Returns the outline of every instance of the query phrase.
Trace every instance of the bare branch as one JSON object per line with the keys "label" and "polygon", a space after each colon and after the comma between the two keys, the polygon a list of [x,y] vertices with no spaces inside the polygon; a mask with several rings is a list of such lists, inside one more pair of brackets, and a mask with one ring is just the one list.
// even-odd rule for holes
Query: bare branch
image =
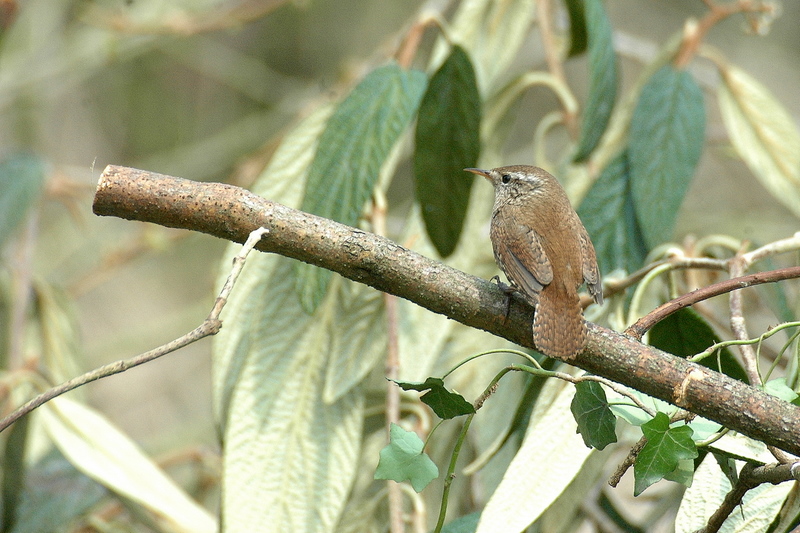
{"label": "bare branch", "polygon": [[[482,329],[526,347],[533,347],[530,329],[532,309],[522,301],[513,301],[506,320],[506,295],[490,282],[477,278],[411,251],[385,238],[275,203],[229,185],[196,182],[122,167],[109,166],[101,177],[94,203],[95,213],[199,231],[241,243],[253,228],[270,227],[270,234],[257,245],[258,250],[277,253],[335,271],[345,277],[396,295],[470,326]],[[621,383],[715,421],[746,435],[795,454],[800,453],[800,408],[757,389],[701,366],[662,352],[609,329],[590,323],[587,349],[568,362],[593,373]]]}

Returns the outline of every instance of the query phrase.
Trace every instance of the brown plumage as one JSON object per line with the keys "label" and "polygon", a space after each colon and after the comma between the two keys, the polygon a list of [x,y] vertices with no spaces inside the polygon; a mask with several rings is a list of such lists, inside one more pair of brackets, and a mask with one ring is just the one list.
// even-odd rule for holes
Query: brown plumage
{"label": "brown plumage", "polygon": [[587,331],[578,294],[578,287],[585,282],[591,295],[598,304],[602,303],[601,279],[594,249],[587,232],[570,203],[562,187],[552,175],[540,168],[526,165],[517,165],[496,168],[490,170],[464,169],[489,179],[495,190],[495,201],[491,220],[490,233],[495,259],[513,286],[536,308],[532,326],[534,343],[538,350],[547,355],[559,358],[572,358],[585,347]]}

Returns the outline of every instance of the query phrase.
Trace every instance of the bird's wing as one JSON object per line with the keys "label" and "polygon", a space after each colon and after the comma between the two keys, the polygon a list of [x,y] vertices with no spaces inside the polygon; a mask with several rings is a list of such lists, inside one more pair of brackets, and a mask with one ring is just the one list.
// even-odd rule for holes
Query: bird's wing
{"label": "bird's wing", "polygon": [[534,231],[519,225],[512,225],[503,229],[505,229],[501,238],[493,238],[494,249],[508,278],[520,289],[529,296],[536,298],[541,289],[553,281],[553,274],[549,259],[541,245],[541,239]]}
{"label": "bird's wing", "polygon": [[585,227],[581,226],[581,230],[580,241],[583,261],[582,262],[583,277],[589,291],[596,303],[602,305],[603,300],[602,289],[601,276],[598,268],[595,251]]}

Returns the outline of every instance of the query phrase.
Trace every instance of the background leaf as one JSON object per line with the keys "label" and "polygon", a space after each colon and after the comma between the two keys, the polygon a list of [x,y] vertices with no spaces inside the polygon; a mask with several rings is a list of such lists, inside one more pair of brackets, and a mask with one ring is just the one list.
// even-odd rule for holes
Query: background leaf
{"label": "background leaf", "polygon": [[[679,357],[688,357],[701,352],[720,340],[711,327],[697,312],[689,308],[684,308],[660,321],[649,331],[649,343],[653,346]],[[748,381],[745,371],[733,354],[728,348],[723,348],[718,355],[705,358],[698,363],[702,365],[744,382]]]}
{"label": "background leaf", "polygon": [[616,424],[616,418],[609,407],[605,392],[601,384],[595,381],[582,381],[575,384],[576,392],[570,406],[571,411],[578,425],[578,431],[581,435],[586,446],[602,450],[609,444],[617,442],[615,430]]}
{"label": "background leaf", "polygon": [[646,488],[659,481],[676,469],[680,461],[686,459],[694,459],[699,454],[692,438],[692,429],[687,426],[670,427],[669,417],[662,412],[658,412],[655,418],[641,426],[647,443],[638,455],[634,467],[635,486],[634,491],[634,496],[640,495]]}
{"label": "background leaf", "polygon": [[[305,194],[299,209],[349,225],[355,226],[378,178],[380,168],[403,131],[408,125],[417,109],[427,82],[425,74],[419,71],[405,71],[395,64],[388,64],[369,73],[336,108],[319,140],[315,156],[308,173]],[[298,292],[304,309],[309,313],[313,312],[326,293],[332,272],[299,262],[295,271]]]}
{"label": "background leaf", "polygon": [[615,101],[618,81],[616,61],[613,45],[613,38],[611,25],[601,0],[584,0],[585,17],[588,36],[588,48],[589,84],[588,101],[583,113],[580,139],[574,160],[578,162],[585,161],[598,144],[608,124]]}
{"label": "background leaf", "polygon": [[719,84],[717,93],[723,120],[732,143],[737,152],[766,189],[797,216],[800,216],[800,134],[795,121],[764,85],[739,68],[726,63],[718,65],[723,83]]}
{"label": "background leaf", "polygon": [[568,53],[568,57],[573,57],[586,52],[588,39],[587,35],[586,20],[583,0],[565,0],[570,22],[569,26],[570,30],[570,48]]}
{"label": "background leaf", "polygon": [[627,155],[624,151],[612,161],[603,171],[584,198],[578,209],[578,213],[592,239],[597,255],[599,266],[604,274],[619,269],[629,273],[641,267],[646,256],[647,250],[634,207],[630,184],[630,174]]}
{"label": "background leaf", "polygon": [[679,210],[703,148],[705,124],[705,112],[702,91],[688,72],[674,69],[670,64],[659,69],[643,87],[631,121],[629,136],[629,152],[631,175],[631,188],[636,212],[648,247],[652,248],[671,238]]}
{"label": "background leaf", "polygon": [[45,176],[45,166],[43,161],[37,156],[25,153],[17,153],[0,162],[0,249],[23,220],[29,209],[39,196],[43,187]]}
{"label": "background leaf", "polygon": [[420,204],[427,232],[439,255],[445,257],[449,256],[457,245],[463,226],[474,176],[466,174],[462,169],[477,165],[480,147],[481,102],[471,61],[462,47],[455,45],[449,56],[431,79],[420,105],[415,137],[414,170],[417,200]]}

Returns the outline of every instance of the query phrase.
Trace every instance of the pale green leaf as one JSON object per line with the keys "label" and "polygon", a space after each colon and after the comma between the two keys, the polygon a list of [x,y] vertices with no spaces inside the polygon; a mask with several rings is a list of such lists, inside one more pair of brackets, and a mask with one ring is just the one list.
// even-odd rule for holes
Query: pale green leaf
{"label": "pale green leaf", "polygon": [[[486,94],[498,78],[516,57],[520,48],[531,28],[535,11],[535,0],[465,0],[459,3],[450,25],[448,34],[453,43],[461,45],[470,55],[473,61],[482,93]],[[440,64],[449,51],[450,43],[441,38],[432,55],[432,64]]]}
{"label": "pale green leaf", "polygon": [[739,68],[729,64],[721,64],[720,69],[723,83],[718,86],[718,96],[722,117],[734,148],[753,173],[770,193],[796,215],[800,217],[800,134],[795,121],[764,85]]}
{"label": "pale green leaf", "polygon": [[[718,465],[713,455],[709,453],[695,472],[692,485],[684,494],[675,521],[675,533],[689,533],[702,529],[707,525],[709,517],[720,507],[726,495],[731,489],[731,484]],[[741,506],[737,507],[724,523],[720,531],[727,533],[743,533],[757,531],[767,531],[770,525],[775,519],[793,486],[790,482],[776,485],[765,483],[746,492]],[[742,463],[737,461],[737,469],[741,468]]]}
{"label": "pale green leaf", "polygon": [[213,516],[190,498],[124,434],[98,413],[86,406],[61,396],[42,406],[38,412],[45,430],[61,452],[75,467],[110,490],[143,506],[155,514],[158,519],[176,531],[195,532],[217,532],[217,523]]}
{"label": "pale green leaf", "polygon": [[[426,75],[419,71],[405,71],[395,64],[390,64],[373,71],[362,80],[338,106],[326,124],[309,170],[301,210],[349,225],[355,226],[378,179],[381,168],[393,147],[414,116],[427,83]],[[298,263],[295,271],[298,294],[305,310],[310,313],[314,311],[326,294],[332,272],[304,263]]]}
{"label": "pale green leaf", "polygon": [[592,451],[584,445],[582,438],[575,432],[575,423],[570,410],[570,404],[574,395],[574,389],[552,379],[545,387],[562,387],[551,403],[541,411],[537,409],[521,446],[497,489],[490,498],[481,516],[477,533],[502,533],[521,531],[536,520],[581,471],[581,467]]}
{"label": "pale green leaf", "polygon": [[631,176],[631,191],[638,220],[646,243],[650,249],[670,239],[679,210],[692,178],[703,148],[705,125],[705,111],[702,91],[689,73],[666,65],[656,72],[643,87],[631,120],[628,151]]}
{"label": "pale green leaf", "polygon": [[583,114],[580,141],[574,161],[585,161],[598,144],[608,124],[615,101],[617,88],[617,71],[612,39],[612,28],[601,0],[584,0],[586,26],[588,34],[589,66],[589,99]]}
{"label": "pale green leaf", "polygon": [[0,249],[15,231],[17,227],[24,219],[29,209],[38,198],[43,187],[45,176],[45,164],[39,157],[24,153],[17,153],[0,162]]}

